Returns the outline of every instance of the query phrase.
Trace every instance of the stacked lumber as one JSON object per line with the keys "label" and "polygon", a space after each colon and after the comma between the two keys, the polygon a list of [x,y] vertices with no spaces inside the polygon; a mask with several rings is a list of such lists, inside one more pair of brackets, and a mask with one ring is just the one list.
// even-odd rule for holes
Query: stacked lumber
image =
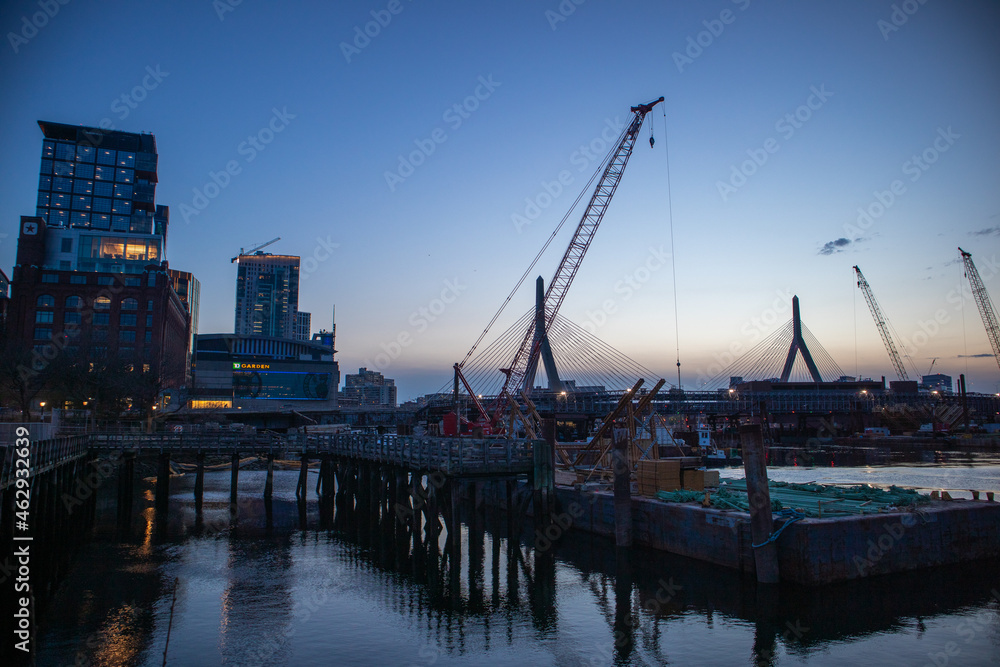
{"label": "stacked lumber", "polygon": [[699,491],[704,491],[706,487],[718,487],[720,478],[718,470],[691,469],[684,469],[682,475],[682,484],[684,489]]}
{"label": "stacked lumber", "polygon": [[656,460],[654,461],[639,461],[637,471],[638,491],[640,495],[654,497],[657,491],[673,491],[681,488],[681,464],[679,460]]}

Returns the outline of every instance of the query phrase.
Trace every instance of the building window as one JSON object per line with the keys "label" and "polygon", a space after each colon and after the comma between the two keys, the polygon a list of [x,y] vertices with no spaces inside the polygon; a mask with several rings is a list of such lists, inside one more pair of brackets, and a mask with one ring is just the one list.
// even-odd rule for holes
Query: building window
{"label": "building window", "polygon": [[144,336],[144,342],[147,343],[151,343],[152,341],[152,332],[148,330],[146,330]]}
{"label": "building window", "polygon": [[97,154],[97,163],[103,165],[116,165],[116,155],[114,150],[110,149],[98,149]]}
{"label": "building window", "polygon": [[74,173],[74,164],[70,162],[56,161],[53,165],[53,171],[56,176],[72,177]]}
{"label": "building window", "polygon": [[83,307],[83,301],[81,297],[76,295],[67,296],[64,302],[65,308],[70,309],[79,309]]}
{"label": "building window", "polygon": [[94,304],[94,310],[110,310],[111,301],[109,297],[105,296],[100,296],[95,299]]}
{"label": "building window", "polygon": [[61,252],[72,252],[72,248],[73,238],[61,238]]}
{"label": "building window", "polygon": [[92,357],[99,358],[103,358],[107,356],[107,346],[92,346],[90,349],[90,353]]}
{"label": "building window", "polygon": [[90,213],[79,211],[72,211],[70,219],[70,223],[72,226],[85,227],[89,227],[90,223]]}
{"label": "building window", "polygon": [[112,208],[111,199],[96,197],[93,200],[93,211],[100,213],[110,213]]}
{"label": "building window", "polygon": [[36,300],[36,307],[50,308],[54,307],[55,301],[54,297],[50,295],[39,295]]}
{"label": "building window", "polygon": [[118,151],[118,166],[131,168],[134,167],[135,161],[135,154],[130,152]]}
{"label": "building window", "polygon": [[122,342],[135,342],[136,338],[136,332],[133,330],[121,330],[119,333],[119,340]]}
{"label": "building window", "polygon": [[35,323],[45,323],[49,324],[53,323],[54,314],[53,311],[42,311],[36,311]]}
{"label": "building window", "polygon": [[152,311],[154,306],[154,301],[150,298],[147,302],[146,310],[148,311]]}
{"label": "building window", "polygon": [[96,151],[94,146],[80,145],[78,144],[76,148],[76,158],[78,162],[83,162],[94,163]]}
{"label": "building window", "polygon": [[74,324],[79,325],[82,321],[82,314],[79,312],[70,311],[64,313],[64,324]]}
{"label": "building window", "polygon": [[111,230],[111,221],[112,217],[110,215],[98,213],[94,213],[91,217],[91,228],[102,230]]}
{"label": "building window", "polygon": [[68,193],[72,192],[73,180],[72,178],[57,177],[53,179],[52,189],[57,192],[64,193]]}
{"label": "building window", "polygon": [[118,351],[119,357],[126,358],[131,358],[134,354],[134,348],[130,347],[120,347]]}
{"label": "building window", "polygon": [[58,274],[43,274],[41,282],[46,283],[59,283],[59,278]]}
{"label": "building window", "polygon": [[94,313],[92,316],[92,324],[95,326],[107,326],[110,321],[110,314],[106,312],[102,313]]}
{"label": "building window", "polygon": [[137,315],[134,313],[121,313],[120,318],[120,326],[136,326],[137,322]]}
{"label": "building window", "polygon": [[91,332],[91,341],[96,342],[106,342],[108,333],[106,329],[93,329]]}
{"label": "building window", "polygon": [[[99,166],[94,168],[94,177],[95,181],[107,181],[109,182],[114,180],[114,169],[109,167],[101,167]],[[107,183],[108,187],[108,192],[107,196],[111,196],[111,187],[110,183]],[[98,194],[97,186],[101,184],[95,183],[95,194]]]}
{"label": "building window", "polygon": [[123,279],[126,286],[137,287],[141,286],[141,276],[127,276]]}
{"label": "building window", "polygon": [[67,270],[67,271],[71,269],[71,262],[68,260],[60,260],[59,263],[59,269],[62,270]]}
{"label": "building window", "polygon": [[47,340],[51,339],[52,333],[52,329],[49,327],[35,327],[34,332],[34,340]]}
{"label": "building window", "polygon": [[94,173],[94,164],[85,164],[77,163],[75,170],[75,175],[77,179],[93,179]]}
{"label": "building window", "polygon": [[121,303],[121,310],[128,311],[133,311],[138,309],[138,301],[133,298],[124,298]]}
{"label": "building window", "polygon": [[121,168],[117,170],[116,179],[119,183],[133,183],[133,169],[127,169]]}
{"label": "building window", "polygon": [[112,276],[97,276],[97,285],[112,285],[114,280]]}
{"label": "building window", "polygon": [[147,314],[146,317],[146,323],[145,325],[147,328],[152,327],[153,319],[153,315],[151,314]]}
{"label": "building window", "polygon": [[91,195],[93,192],[93,182],[85,179],[78,179],[74,181],[73,190],[73,194]]}
{"label": "building window", "polygon": [[70,275],[70,284],[87,284],[87,277],[84,275]]}
{"label": "building window", "polygon": [[118,183],[114,185],[114,196],[120,198],[131,198],[133,190],[132,186],[126,184]]}
{"label": "building window", "polygon": [[100,197],[105,197],[110,198],[113,194],[113,183],[97,181],[93,185],[93,195]]}

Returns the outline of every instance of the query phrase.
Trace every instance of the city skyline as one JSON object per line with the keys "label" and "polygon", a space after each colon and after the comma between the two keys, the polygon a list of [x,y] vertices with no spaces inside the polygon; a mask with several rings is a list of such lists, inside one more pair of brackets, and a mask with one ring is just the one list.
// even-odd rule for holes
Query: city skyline
{"label": "city skyline", "polygon": [[[968,373],[970,391],[997,392],[1000,373],[964,276],[957,246],[971,252],[995,304],[1000,293],[1000,214],[995,184],[1000,173],[1000,90],[995,71],[1000,10],[992,3],[855,2],[788,7],[747,0],[678,8],[649,3],[513,3],[502,7],[383,2],[269,8],[224,1],[169,5],[62,5],[38,27],[38,2],[8,2],[1,11],[3,83],[20,102],[0,112],[11,133],[2,164],[0,268],[11,274],[19,217],[35,213],[40,120],[154,134],[159,158],[156,202],[170,207],[172,225],[165,258],[201,281],[200,332],[227,332],[233,327],[235,267],[228,260],[241,249],[281,236],[271,252],[301,257],[299,304],[324,329],[338,305],[338,358],[345,368],[370,368],[396,380],[400,402],[441,388],[595,170],[635,104],[665,96],[663,107],[650,114],[618,192],[560,313],[674,383],[677,324],[684,387],[690,389],[784,324],[791,317],[791,297],[800,296],[803,320],[846,373],[896,379],[851,268],[859,265],[919,372]],[[565,228],[533,272],[548,281],[569,239]],[[533,306],[530,280],[505,312],[506,325]],[[84,48],[93,39],[111,44],[107,52]],[[674,272],[679,318],[674,320]]]}

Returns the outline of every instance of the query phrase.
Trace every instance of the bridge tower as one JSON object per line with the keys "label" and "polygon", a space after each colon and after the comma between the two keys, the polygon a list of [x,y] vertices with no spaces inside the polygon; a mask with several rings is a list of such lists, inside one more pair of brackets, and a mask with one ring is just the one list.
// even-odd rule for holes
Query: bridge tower
{"label": "bridge tower", "polygon": [[802,335],[802,329],[799,306],[799,301],[797,295],[792,299],[793,311],[793,336],[780,378],[780,382],[787,382],[795,360],[796,352],[801,354],[814,381],[818,383],[823,381],[816,365],[809,351]]}

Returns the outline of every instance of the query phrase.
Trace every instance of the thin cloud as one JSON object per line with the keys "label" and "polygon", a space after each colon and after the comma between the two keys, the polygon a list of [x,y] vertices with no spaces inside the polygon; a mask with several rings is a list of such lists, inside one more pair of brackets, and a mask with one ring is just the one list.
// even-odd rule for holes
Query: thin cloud
{"label": "thin cloud", "polygon": [[842,237],[826,243],[825,243],[817,253],[821,255],[831,255],[835,253],[842,252],[845,247],[849,246],[852,242],[852,240]]}
{"label": "thin cloud", "polygon": [[960,358],[992,358],[994,355],[991,353],[978,353],[980,354],[962,355],[963,354],[956,355]]}
{"label": "thin cloud", "polygon": [[977,231],[969,232],[969,236],[1000,236],[1000,225],[986,228]]}

